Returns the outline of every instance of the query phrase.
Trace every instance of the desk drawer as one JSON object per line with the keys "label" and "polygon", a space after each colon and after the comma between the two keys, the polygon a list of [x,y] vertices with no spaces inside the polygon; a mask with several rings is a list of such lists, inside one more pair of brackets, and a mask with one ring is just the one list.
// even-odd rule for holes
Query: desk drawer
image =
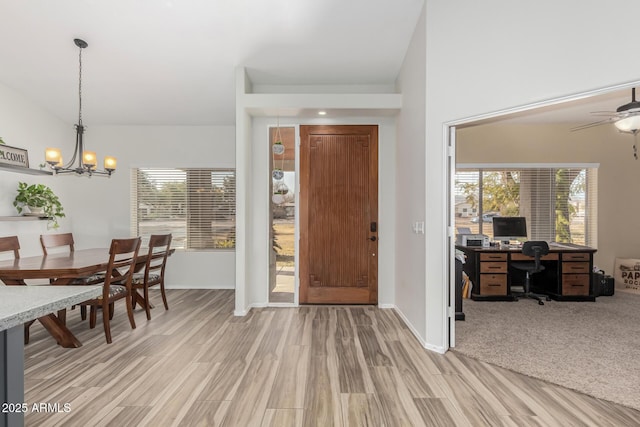
{"label": "desk drawer", "polygon": [[589,274],[589,262],[563,262],[562,267],[562,271],[564,274],[571,273],[578,273]]}
{"label": "desk drawer", "polygon": [[[534,258],[523,254],[521,253],[512,253],[510,256],[512,261],[534,261]],[[557,261],[559,258],[558,253],[549,253],[549,254],[541,256],[541,260]]]}
{"label": "desk drawer", "polygon": [[565,261],[589,261],[590,259],[590,254],[588,253],[563,253],[562,256],[562,260]]}
{"label": "desk drawer", "polygon": [[507,253],[480,253],[480,261],[507,261]]}
{"label": "desk drawer", "polygon": [[480,274],[480,295],[507,295],[507,274]]}
{"label": "desk drawer", "polygon": [[480,262],[480,273],[507,273],[507,262]]}
{"label": "desk drawer", "polygon": [[589,295],[589,283],[590,275],[586,274],[562,274],[562,295]]}

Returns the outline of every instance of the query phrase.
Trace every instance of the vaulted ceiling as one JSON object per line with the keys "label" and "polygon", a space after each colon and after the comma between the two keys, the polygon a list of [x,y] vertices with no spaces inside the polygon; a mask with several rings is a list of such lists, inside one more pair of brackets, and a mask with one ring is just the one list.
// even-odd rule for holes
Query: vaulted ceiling
{"label": "vaulted ceiling", "polygon": [[0,3],[0,62],[0,82],[31,99],[65,121],[74,122],[78,113],[78,50],[72,39],[81,38],[89,44],[83,52],[83,120],[88,124],[233,124],[235,120],[235,99],[234,68],[245,65],[253,82],[264,85],[296,84],[301,85],[392,85],[400,68],[423,4],[423,0],[147,0],[61,0],[8,0]]}
{"label": "vaulted ceiling", "polygon": [[[78,112],[78,49],[73,42],[74,37],[84,39],[89,45],[83,52],[83,119],[87,125],[107,124],[198,125],[235,124],[235,68],[245,66],[253,83],[264,85],[394,85],[423,4],[424,0],[147,0],[30,0],[26,1],[10,0],[0,3],[0,83],[24,95],[65,121],[75,122]],[[518,115],[512,119],[521,121],[590,122],[589,111],[610,110],[628,101],[628,91],[620,91],[609,95],[560,106]]]}

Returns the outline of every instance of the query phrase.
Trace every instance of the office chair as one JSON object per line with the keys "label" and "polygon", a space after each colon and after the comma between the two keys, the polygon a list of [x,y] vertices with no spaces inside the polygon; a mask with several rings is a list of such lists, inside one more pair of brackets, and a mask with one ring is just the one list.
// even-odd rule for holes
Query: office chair
{"label": "office chair", "polygon": [[545,295],[534,293],[530,291],[530,276],[546,269],[541,263],[541,256],[549,254],[549,247],[546,241],[528,241],[523,244],[522,250],[522,254],[533,258],[532,261],[511,262],[512,267],[526,272],[526,277],[524,287],[524,292],[512,292],[512,294],[516,299],[525,298],[529,298],[537,300],[539,305],[544,305],[543,299],[550,301],[549,297]]}

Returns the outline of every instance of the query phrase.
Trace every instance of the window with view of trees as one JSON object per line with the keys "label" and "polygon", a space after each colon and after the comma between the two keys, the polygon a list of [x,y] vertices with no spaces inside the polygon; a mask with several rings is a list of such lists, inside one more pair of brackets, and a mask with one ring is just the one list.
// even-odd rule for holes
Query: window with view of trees
{"label": "window with view of trees", "polygon": [[132,171],[132,189],[131,214],[133,234],[141,236],[146,240],[150,235],[172,233],[172,247],[190,250],[235,249],[235,171],[230,169],[174,168],[139,168]]}
{"label": "window with view of trees", "polygon": [[469,227],[473,232],[492,236],[492,219],[496,216],[525,216],[527,223],[529,240],[541,240],[580,244],[595,247],[597,243],[597,168],[573,167],[492,168],[457,169],[455,179],[455,193],[456,227]]}

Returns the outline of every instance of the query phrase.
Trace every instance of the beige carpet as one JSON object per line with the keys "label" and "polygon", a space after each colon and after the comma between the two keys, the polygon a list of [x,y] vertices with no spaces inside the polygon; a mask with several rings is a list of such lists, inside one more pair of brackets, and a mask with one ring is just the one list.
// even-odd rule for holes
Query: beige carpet
{"label": "beige carpet", "polygon": [[551,301],[540,307],[535,300],[522,300],[514,302],[483,302],[464,300],[463,309],[467,321],[456,321],[456,352],[575,390],[640,410],[640,295],[617,292],[613,297],[598,297],[596,302],[561,302]]}

